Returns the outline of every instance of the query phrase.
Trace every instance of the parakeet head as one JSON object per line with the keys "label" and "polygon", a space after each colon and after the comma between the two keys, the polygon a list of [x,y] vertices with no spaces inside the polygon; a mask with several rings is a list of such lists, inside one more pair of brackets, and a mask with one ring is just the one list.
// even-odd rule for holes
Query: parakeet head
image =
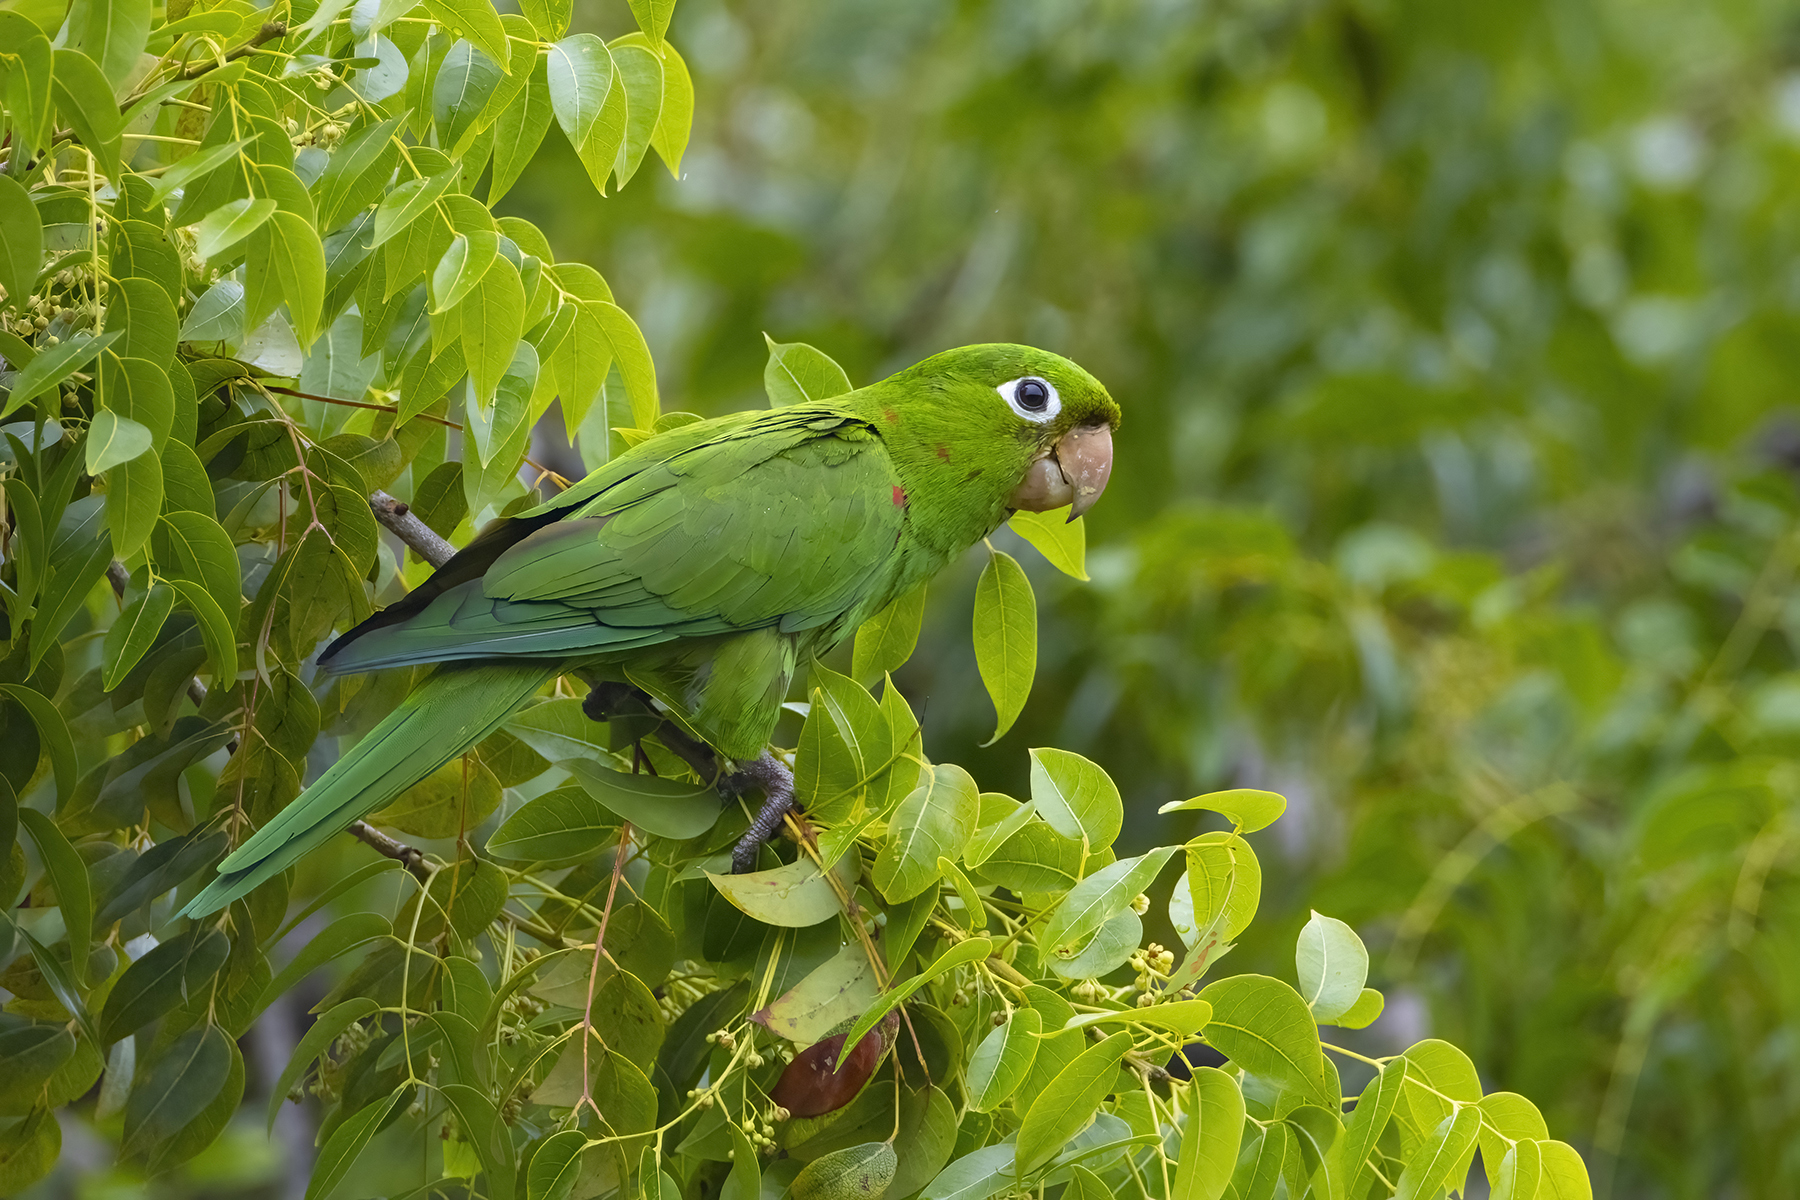
{"label": "parakeet head", "polygon": [[1069,506],[1071,520],[1088,510],[1104,491],[1112,466],[1112,432],[1120,422],[1120,409],[1097,379],[1076,364],[1056,354],[1023,345],[985,343],[941,352],[864,390],[863,397],[904,474],[919,479],[921,498],[940,502],[931,505],[939,522],[980,526],[976,538],[996,526],[1009,510],[1047,511]]}

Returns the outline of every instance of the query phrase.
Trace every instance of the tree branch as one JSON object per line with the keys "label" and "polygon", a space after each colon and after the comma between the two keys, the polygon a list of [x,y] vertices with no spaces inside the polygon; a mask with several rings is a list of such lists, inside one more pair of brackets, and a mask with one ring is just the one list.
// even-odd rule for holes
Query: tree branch
{"label": "tree branch", "polygon": [[432,873],[425,863],[423,852],[390,837],[359,819],[349,825],[345,831],[384,856],[400,862],[422,883],[428,883]]}
{"label": "tree branch", "polygon": [[378,490],[371,495],[370,506],[377,520],[434,568],[441,568],[456,552],[455,548],[410,511],[410,507],[384,491]]}
{"label": "tree branch", "polygon": [[222,60],[209,60],[180,72],[179,78],[193,80],[234,60],[252,55],[265,42],[279,39],[287,34],[289,28],[284,21],[267,21],[250,40],[226,53]]}

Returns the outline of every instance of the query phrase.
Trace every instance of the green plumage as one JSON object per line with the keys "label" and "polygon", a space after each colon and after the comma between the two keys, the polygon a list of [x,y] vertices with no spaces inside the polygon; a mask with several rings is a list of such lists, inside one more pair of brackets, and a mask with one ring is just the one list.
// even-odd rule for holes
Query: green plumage
{"label": "green plumage", "polygon": [[[187,907],[190,916],[217,910],[482,739],[554,675],[575,669],[636,684],[676,711],[687,726],[729,759],[752,760],[764,750],[797,663],[829,648],[1006,519],[1008,497],[1034,460],[1075,424],[1117,423],[1117,407],[1093,378],[1062,358],[1021,346],[984,346],[948,352],[865,389],[828,401],[696,422],[648,439],[541,507],[489,526],[414,593],[340,638],[319,659],[333,673],[446,664],[287,808],[220,864],[221,875]],[[1062,398],[1055,421],[1022,420],[995,388],[1029,374],[1052,381]]]}

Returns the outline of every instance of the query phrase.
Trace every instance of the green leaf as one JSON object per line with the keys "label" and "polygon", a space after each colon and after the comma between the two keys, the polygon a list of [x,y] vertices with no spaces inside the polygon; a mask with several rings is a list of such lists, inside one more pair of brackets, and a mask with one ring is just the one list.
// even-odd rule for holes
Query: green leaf
{"label": "green leaf", "polygon": [[654,364],[647,343],[638,325],[622,308],[609,302],[584,305],[597,318],[621,374],[630,403],[632,416],[637,428],[650,429],[661,412]]}
{"label": "green leaf", "polygon": [[102,892],[96,927],[105,928],[135,910],[147,907],[154,898],[177,886],[220,857],[226,848],[227,834],[222,828],[202,836],[195,834],[165,838],[139,855],[126,872]]}
{"label": "green leaf", "polygon": [[495,118],[496,134],[488,202],[494,204],[507,194],[536,153],[551,123],[553,113],[548,83],[546,64],[540,60],[535,47],[529,47],[531,62],[514,60],[513,76],[522,80],[521,90]]}
{"label": "green leaf", "polygon": [[1297,942],[1296,961],[1299,990],[1319,1022],[1332,1021],[1348,1012],[1361,996],[1368,969],[1367,950],[1353,929],[1345,923],[1313,911]]}
{"label": "green leaf", "polygon": [[549,761],[584,758],[605,751],[606,744],[601,733],[604,727],[586,716],[580,698],[559,698],[532,705],[519,711],[509,718],[504,728]]}
{"label": "green leaf", "polygon": [[579,759],[557,764],[570,771],[589,796],[610,811],[651,835],[679,840],[699,836],[712,828],[720,813],[717,792],[711,786],[680,783],[647,775],[626,775]]}
{"label": "green leaf", "polygon": [[948,948],[920,973],[892,988],[860,1016],[845,1035],[838,1060],[833,1069],[841,1070],[844,1062],[860,1042],[887,1014],[902,1004],[927,983],[944,976],[954,969],[984,960],[992,953],[993,943],[987,937],[971,937]]}
{"label": "green leaf", "polygon": [[1445,1185],[1460,1190],[1463,1181],[1455,1177],[1458,1165],[1474,1147],[1480,1122],[1480,1110],[1472,1104],[1459,1105],[1443,1119],[1407,1160],[1399,1178],[1395,1195],[1396,1200],[1417,1200],[1436,1196]]}
{"label": "green leaf", "polygon": [[1566,1143],[1555,1140],[1539,1140],[1536,1144],[1541,1163],[1541,1175],[1537,1195],[1544,1200],[1592,1200],[1591,1184],[1584,1164],[1577,1151]]}
{"label": "green leaf", "polygon": [[650,41],[652,46],[660,49],[675,6],[675,0],[630,0],[630,7],[636,22],[643,33]]}
{"label": "green leaf", "polygon": [[[736,1189],[736,1196],[731,1200],[755,1200],[761,1194],[761,1184],[758,1152],[738,1123],[727,1120],[727,1127],[732,1148],[729,1186]],[[721,1196],[726,1194],[722,1189]]]}
{"label": "green leaf", "polygon": [[629,34],[610,43],[618,81],[624,87],[627,101],[626,135],[618,153],[614,168],[617,185],[622,188],[637,171],[648,148],[658,120],[662,104],[663,72],[660,57],[645,43],[641,34]]}
{"label": "green leaf", "polygon": [[749,1018],[796,1045],[809,1046],[827,1035],[831,1030],[865,1011],[880,995],[873,964],[859,941],[842,946],[837,953],[766,1007]]}
{"label": "green leaf", "polygon": [[109,294],[105,317],[106,327],[124,330],[125,337],[117,352],[122,359],[144,360],[150,366],[165,373],[173,365],[178,329],[174,305],[160,284],[153,280],[133,277],[118,280]]}
{"label": "green leaf", "polygon": [[14,1195],[23,1194],[25,1190],[49,1173],[59,1160],[61,1145],[61,1127],[51,1108],[33,1108],[24,1120],[14,1123],[0,1134],[0,1184]]}
{"label": "green leaf", "polygon": [[1478,1074],[1467,1054],[1449,1042],[1438,1039],[1425,1039],[1408,1048],[1404,1056],[1408,1063],[1408,1078],[1416,1085],[1406,1089],[1399,1113],[1421,1135],[1428,1133],[1454,1112],[1455,1103],[1476,1104],[1484,1095]]}
{"label": "green leaf", "polygon": [[850,392],[853,388],[847,375],[839,365],[823,352],[805,343],[777,343],[765,333],[768,357],[764,372],[764,385],[772,406],[779,407],[804,402],[825,400]]}
{"label": "green leaf", "polygon": [[151,429],[130,418],[121,416],[110,409],[101,409],[95,414],[84,442],[85,463],[88,474],[98,476],[113,467],[143,455],[151,449],[154,438]]}
{"label": "green leaf", "polygon": [[1083,879],[1071,889],[1053,911],[1039,935],[1040,946],[1048,953],[1064,959],[1073,958],[1109,920],[1132,907],[1134,899],[1151,885],[1166,863],[1176,853],[1177,847],[1160,847],[1141,856],[1115,861]]}
{"label": "green leaf", "polygon": [[[1217,832],[1203,835],[1187,846],[1187,869],[1184,882],[1191,900],[1189,910],[1193,926],[1189,945],[1201,950],[1230,942],[1251,923],[1260,901],[1261,877],[1260,862],[1247,842],[1231,833]],[[1179,933],[1182,923],[1176,922]]]}
{"label": "green leaf", "polygon": [[488,837],[488,852],[512,862],[539,862],[546,865],[566,865],[584,861],[619,842],[619,818],[606,810],[597,811],[586,789],[568,785],[525,802]]}
{"label": "green leaf", "polygon": [[59,808],[67,803],[74,793],[77,781],[77,762],[74,745],[66,722],[53,703],[41,693],[19,684],[0,683],[0,691],[23,706],[36,724],[46,753],[50,756],[55,780]]}
{"label": "green leaf", "polygon": [[1302,1105],[1289,1112],[1285,1120],[1301,1155],[1303,1172],[1313,1180],[1312,1192],[1321,1200],[1345,1200],[1348,1181],[1343,1160],[1344,1129],[1338,1112],[1313,1105]]}
{"label": "green leaf", "polygon": [[234,627],[242,597],[237,555],[231,538],[211,515],[199,512],[177,511],[164,514],[152,542],[153,555],[159,572],[167,578],[189,582],[203,588]]}
{"label": "green leaf", "polygon": [[[1506,1148],[1505,1153],[1490,1171],[1494,1180],[1490,1195],[1492,1200],[1533,1200],[1542,1190],[1543,1161],[1539,1141],[1525,1140]],[[1483,1155],[1485,1164],[1487,1152],[1484,1148]]]}
{"label": "green leaf", "polygon": [[1018,1178],[1015,1168],[1016,1147],[1009,1142],[980,1148],[951,1162],[921,1193],[922,1200],[984,1200],[1015,1187]]}
{"label": "green leaf", "polygon": [[75,333],[54,347],[39,351],[15,378],[9,395],[0,411],[0,417],[10,414],[87,364],[91,359],[123,336],[123,331],[113,330],[96,336],[83,332]]}
{"label": "green leaf", "polygon": [[471,385],[478,400],[485,404],[494,397],[498,385],[515,360],[524,328],[524,293],[518,269],[502,256],[492,262],[455,308],[453,318],[459,329]]}
{"label": "green leaf", "polygon": [[430,281],[431,313],[442,313],[454,307],[477,285],[498,259],[499,233],[491,230],[474,230],[457,234],[434,269]]}
{"label": "green leaf", "polygon": [[82,0],[71,8],[68,44],[77,47],[100,66],[113,92],[122,89],[132,74],[148,41],[152,16],[151,0]]}
{"label": "green leaf", "polygon": [[1066,507],[1048,512],[1016,511],[1009,520],[1009,527],[1043,554],[1050,563],[1065,574],[1084,581],[1089,579],[1085,566],[1085,525],[1082,517],[1069,522],[1066,514],[1070,510]]}
{"label": "green leaf", "polygon": [[471,41],[497,63],[508,63],[509,47],[505,29],[496,10],[487,0],[422,0],[427,12],[454,35]]}
{"label": "green leaf", "polygon": [[104,648],[103,686],[109,691],[114,689],[150,648],[173,609],[175,593],[167,584],[157,583],[125,608],[107,631]]}
{"label": "green leaf", "polygon": [[[62,831],[50,818],[31,808],[20,808],[18,815],[20,825],[32,839],[54,887],[70,947],[70,970],[74,981],[78,986],[85,981],[93,913],[93,902],[86,865]],[[5,685],[10,692],[13,685]]]}
{"label": "green leaf", "polygon": [[672,45],[665,41],[661,48],[663,67],[663,102],[651,144],[676,180],[680,179],[680,164],[690,137],[694,108],[694,91],[690,75],[685,62]]}
{"label": "green leaf", "polygon": [[526,1194],[529,1200],[567,1200],[581,1172],[581,1153],[587,1142],[587,1136],[578,1130],[569,1129],[550,1135],[532,1155],[527,1173]]}
{"label": "green leaf", "polygon": [[225,965],[231,942],[222,931],[194,926],[184,934],[155,947],[131,964],[109,992],[100,1016],[99,1029],[103,1044],[109,1044],[133,1033],[168,1012],[194,994]]}
{"label": "green leaf", "polygon": [[[0,81],[4,89],[3,97],[12,129],[12,144],[28,155],[33,155],[48,144],[51,109],[53,53],[49,39],[25,17],[16,11],[0,10],[0,41],[14,57],[10,67],[10,77]],[[50,20],[49,29],[53,32],[62,17],[60,7]]]}
{"label": "green leaf", "polygon": [[[794,1200],[880,1200],[891,1184],[898,1169],[898,1159],[894,1146],[887,1142],[868,1142],[827,1153],[806,1164],[792,1181],[788,1191]],[[755,1196],[755,1192],[740,1192],[740,1196]]]}
{"label": "green leaf", "polygon": [[973,834],[979,819],[979,793],[973,780],[960,766],[940,764],[921,776],[921,784],[902,800],[890,822],[890,835],[878,854],[871,877],[883,897],[892,903],[907,900],[937,885],[940,879],[936,864],[939,857],[956,855]]}
{"label": "green leaf", "polygon": [[560,37],[567,31],[573,12],[573,0],[523,0],[521,10],[531,26],[543,40],[550,40]]}
{"label": "green leaf", "polygon": [[352,215],[381,199],[399,162],[399,148],[395,136],[405,118],[403,113],[366,126],[350,135],[332,154],[329,162],[313,189],[315,202],[318,208],[318,228],[332,231]]}
{"label": "green leaf", "polygon": [[84,146],[95,153],[100,173],[110,177],[118,176],[122,126],[119,111],[114,99],[111,85],[99,65],[91,58],[75,49],[60,47],[55,49],[52,84],[55,101]]}
{"label": "green leaf", "polygon": [[195,617],[199,626],[215,682],[234,679],[237,673],[237,647],[234,631],[238,605],[234,605],[230,613],[220,608],[211,594],[199,585],[187,579],[176,578],[168,581]]}
{"label": "green leaf", "polygon": [[1276,1080],[1321,1107],[1336,1108],[1341,1101],[1325,1085],[1326,1072],[1317,1029],[1302,997],[1284,982],[1267,976],[1247,974],[1214,981],[1198,997],[1213,1005],[1213,1016],[1203,1031],[1206,1040],[1246,1072]]}
{"label": "green leaf", "polygon": [[318,1200],[327,1195],[348,1173],[391,1109],[403,1099],[408,1089],[401,1087],[388,1096],[366,1105],[338,1124],[318,1152],[305,1195],[305,1200]]}
{"label": "green leaf", "polygon": [[[705,873],[716,889],[741,911],[758,921],[778,927],[808,927],[838,916],[841,906],[828,878],[810,858],[803,857],[778,868],[742,874]],[[855,882],[853,876],[847,883],[852,890]]]}
{"label": "green leaf", "polygon": [[[376,210],[374,234],[369,248],[376,249],[410,228],[416,220],[430,211],[456,177],[457,168],[453,165],[439,173],[427,177],[404,180],[387,193]],[[415,158],[419,157],[415,147]]]}
{"label": "green leaf", "polygon": [[982,745],[992,745],[1011,727],[1027,701],[1035,673],[1037,653],[1037,613],[1035,599],[1027,576],[1014,558],[994,550],[977,583],[973,623],[975,653],[980,676],[997,710],[996,732]]}
{"label": "green leaf", "polygon": [[1211,1006],[1206,1001],[1191,999],[1162,1001],[1144,1006],[1094,1013],[1084,1013],[1069,1019],[1065,1024],[1064,1029],[1084,1028],[1102,1024],[1119,1024],[1138,1025],[1166,1029],[1186,1035],[1198,1032],[1211,1019]]}
{"label": "green leaf", "polygon": [[1176,1174],[1169,1200],[1220,1200],[1228,1188],[1234,1172],[1245,1126],[1245,1103],[1236,1079],[1213,1067],[1193,1067],[1192,1078],[1183,1106],[1185,1117]]}
{"label": "green leaf", "polygon": [[1235,823],[1240,833],[1255,832],[1271,824],[1283,814],[1286,804],[1285,798],[1277,793],[1252,789],[1234,789],[1204,795],[1161,806],[1157,812],[1164,814],[1177,811],[1204,810],[1219,812]]}
{"label": "green leaf", "polygon": [[362,912],[349,914],[335,921],[315,936],[275,975],[264,989],[255,1007],[260,1011],[322,965],[370,943],[387,937],[394,932],[387,918],[376,913]]}
{"label": "green leaf", "polygon": [[1048,1088],[1031,1102],[1017,1137],[1017,1167],[1022,1178],[1050,1161],[1071,1139],[1091,1122],[1101,1100],[1112,1090],[1119,1063],[1132,1044],[1131,1034],[1120,1032],[1084,1050],[1057,1075]]}
{"label": "green leaf", "polygon": [[1085,838],[1091,851],[1111,846],[1123,826],[1123,806],[1117,787],[1098,765],[1072,752],[1051,748],[1030,749],[1032,800],[1038,814],[1061,836],[1078,841]]}
{"label": "green leaf", "polygon": [[278,206],[274,199],[241,198],[222,205],[206,215],[195,227],[196,253],[203,259],[213,259],[251,234],[274,214]]}
{"label": "green leaf", "polygon": [[42,222],[28,192],[11,178],[0,177],[0,288],[5,288],[5,305],[23,313],[25,302],[32,292],[43,258]]}
{"label": "green leaf", "polygon": [[917,644],[925,605],[926,586],[920,585],[888,605],[862,624],[856,631],[853,651],[851,675],[858,683],[870,684],[897,669],[910,658]]}
{"label": "green leaf", "polygon": [[1385,1003],[1382,993],[1373,988],[1364,987],[1350,1007],[1332,1020],[1319,1022],[1350,1029],[1362,1029],[1373,1023],[1382,1013]]}
{"label": "green leaf", "polygon": [[[580,33],[563,38],[550,46],[546,66],[550,102],[557,121],[573,147],[580,151],[592,135],[613,82],[614,64],[605,42],[594,34]],[[612,166],[609,155],[607,170]]]}
{"label": "green leaf", "polygon": [[1344,1158],[1347,1171],[1351,1175],[1350,1194],[1359,1195],[1374,1173],[1369,1160],[1387,1127],[1403,1092],[1408,1069],[1407,1061],[1402,1058],[1387,1062],[1365,1088],[1347,1123]]}
{"label": "green leaf", "polygon": [[1534,1104],[1524,1096],[1510,1092],[1497,1092],[1484,1095],[1478,1104],[1482,1117],[1478,1138],[1484,1167],[1491,1188],[1498,1187],[1500,1167],[1511,1143],[1527,1140],[1543,1140],[1549,1137],[1545,1120]]}
{"label": "green leaf", "polygon": [[990,1032],[977,1047],[969,1063],[965,1080],[968,1107],[977,1111],[990,1112],[1011,1097],[1028,1075],[1037,1050],[1038,1040],[1042,1030],[1042,1016],[1037,1010],[1016,1007],[1005,1022]]}
{"label": "green leaf", "polygon": [[133,1157],[148,1157],[197,1117],[225,1087],[233,1062],[231,1039],[217,1026],[210,1025],[184,1033],[160,1055],[134,1089],[127,1101],[121,1153]]}
{"label": "green leaf", "polygon": [[448,51],[435,77],[431,99],[432,118],[438,134],[437,144],[454,158],[461,158],[474,138],[488,123],[481,120],[489,100],[506,73],[495,59],[466,40],[459,40]]}
{"label": "green leaf", "polygon": [[302,347],[310,346],[317,335],[317,327],[323,308],[325,285],[325,263],[322,243],[312,223],[298,215],[281,209],[251,235],[246,252],[246,323],[254,329],[280,304],[285,302],[296,336]]}
{"label": "green leaf", "polygon": [[[204,148],[168,167],[152,183],[153,203],[164,203],[177,189],[189,189],[228,162],[236,158],[239,152],[256,141],[253,136]],[[208,83],[219,82],[216,71]],[[180,87],[190,87],[192,82],[180,81]],[[132,117],[128,115],[126,121],[128,126]]]}
{"label": "green leaf", "polygon": [[354,997],[340,1003],[318,1017],[301,1038],[270,1095],[266,1126],[271,1130],[279,1111],[292,1087],[320,1055],[353,1023],[377,1011],[379,1006],[369,997]]}

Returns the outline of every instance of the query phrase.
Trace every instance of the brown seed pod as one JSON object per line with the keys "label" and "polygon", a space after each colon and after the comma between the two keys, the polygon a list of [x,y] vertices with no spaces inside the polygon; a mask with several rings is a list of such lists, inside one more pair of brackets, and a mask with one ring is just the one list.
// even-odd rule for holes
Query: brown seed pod
{"label": "brown seed pod", "polygon": [[898,1014],[890,1011],[878,1026],[863,1037],[835,1072],[832,1068],[844,1044],[845,1033],[828,1036],[800,1053],[785,1069],[770,1093],[770,1099],[794,1117],[815,1117],[834,1111],[849,1103],[873,1075],[900,1027]]}

